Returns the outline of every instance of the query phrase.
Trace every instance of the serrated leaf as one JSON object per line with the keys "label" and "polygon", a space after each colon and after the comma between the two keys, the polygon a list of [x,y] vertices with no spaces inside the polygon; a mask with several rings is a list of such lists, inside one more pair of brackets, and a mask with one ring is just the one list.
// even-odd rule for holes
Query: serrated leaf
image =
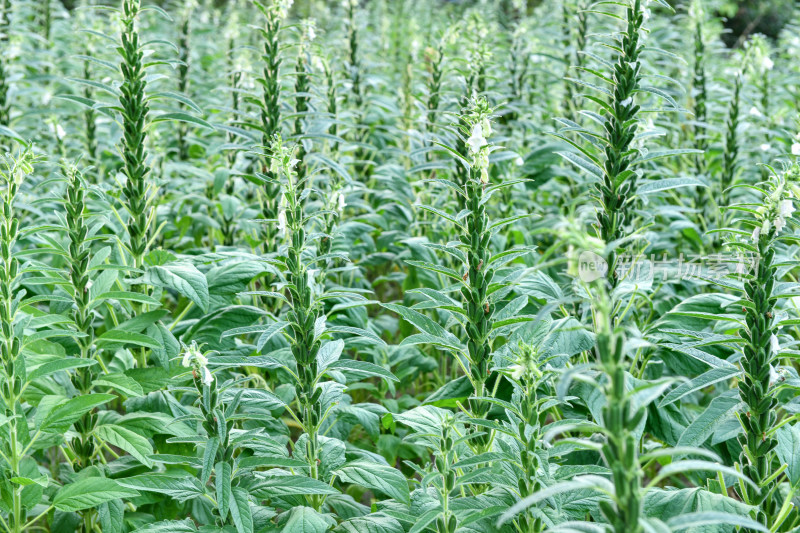
{"label": "serrated leaf", "polygon": [[63,487],[57,492],[53,500],[53,506],[57,509],[67,512],[73,512],[95,507],[105,502],[118,499],[135,497],[139,495],[137,491],[120,485],[115,481],[107,478],[93,477],[86,477]]}

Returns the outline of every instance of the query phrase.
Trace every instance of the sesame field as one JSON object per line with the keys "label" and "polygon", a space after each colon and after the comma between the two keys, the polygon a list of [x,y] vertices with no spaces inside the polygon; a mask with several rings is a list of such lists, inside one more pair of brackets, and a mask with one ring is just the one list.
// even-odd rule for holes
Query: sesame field
{"label": "sesame field", "polygon": [[790,0],[0,0],[0,533],[800,533],[800,215],[800,5]]}

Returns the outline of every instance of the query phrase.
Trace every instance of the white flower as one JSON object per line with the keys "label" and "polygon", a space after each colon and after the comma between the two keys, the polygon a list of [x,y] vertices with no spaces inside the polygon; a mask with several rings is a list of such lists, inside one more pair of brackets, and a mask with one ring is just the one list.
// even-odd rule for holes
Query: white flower
{"label": "white flower", "polygon": [[785,220],[782,216],[778,216],[773,222],[774,226],[775,226],[776,232],[780,232],[786,225],[786,221]]}
{"label": "white flower", "polygon": [[288,163],[290,169],[292,169],[296,167],[296,166],[300,161],[299,159],[293,158]]}
{"label": "white flower", "polygon": [[212,374],[205,365],[202,368],[202,383],[207,386],[209,386],[213,383],[214,379],[213,375]]}
{"label": "white flower", "polygon": [[774,63],[768,56],[764,56],[761,61],[761,65],[763,69],[768,71],[773,69],[772,68],[774,67]]}
{"label": "white flower", "polygon": [[515,165],[518,166],[522,166],[524,165],[524,161],[522,157],[520,156],[518,156],[514,161]]}
{"label": "white flower", "polygon": [[796,156],[800,156],[800,143],[793,143],[791,147],[791,153]]}
{"label": "white flower", "polygon": [[66,135],[66,133],[62,126],[58,123],[56,126],[56,135],[57,135],[59,139],[63,139]]}
{"label": "white flower", "polygon": [[771,226],[770,220],[766,219],[762,222],[761,231],[761,235],[765,235],[769,234]]}
{"label": "white flower", "polygon": [[93,285],[93,281],[91,280],[89,280],[86,284],[84,289],[86,293],[87,292],[91,289]]}
{"label": "white flower", "polygon": [[286,229],[286,215],[285,210],[281,209],[279,212],[277,220],[277,228],[279,233],[281,234],[285,233]]}
{"label": "white flower", "polygon": [[317,36],[316,31],[316,25],[313,19],[307,19],[305,26],[305,37],[309,42],[315,40],[316,36]]}
{"label": "white flower", "polygon": [[291,8],[293,4],[294,0],[277,0],[275,6],[276,12],[279,18],[287,18],[288,12]]}
{"label": "white flower", "polygon": [[752,242],[757,243],[760,237],[761,233],[761,228],[759,227],[755,227],[751,236]]}
{"label": "white flower", "polygon": [[780,352],[780,346],[779,341],[776,335],[772,334],[770,338],[770,347],[773,354],[776,354]]}
{"label": "white flower", "polygon": [[643,20],[646,21],[650,19],[651,14],[649,9],[645,8],[644,10],[643,8]]}
{"label": "white flower", "polygon": [[208,361],[204,354],[200,351],[196,343],[192,342],[190,346],[186,347],[182,360],[182,367],[193,367],[196,369],[201,369],[207,367]]}
{"label": "white flower", "polygon": [[520,380],[524,374],[526,369],[521,364],[516,364],[509,367],[509,370],[512,370],[511,377],[515,380]]}
{"label": "white flower", "polygon": [[484,136],[482,124],[475,124],[472,129],[471,136],[467,141],[471,154],[477,154],[481,148],[487,145],[487,141]]}
{"label": "white flower", "polygon": [[785,199],[780,202],[779,208],[779,212],[781,217],[791,217],[795,209],[793,203],[791,199]]}
{"label": "white flower", "polygon": [[316,274],[320,271],[317,269],[307,269],[307,284],[309,289],[312,293],[316,291],[316,278],[315,280]]}
{"label": "white flower", "polygon": [[488,167],[484,165],[481,169],[480,182],[485,185],[489,183]]}
{"label": "white flower", "polygon": [[620,105],[624,107],[627,107],[631,105],[633,101],[633,97],[629,97],[624,100],[620,102]]}
{"label": "white flower", "polygon": [[344,195],[340,191],[338,194],[338,207],[339,211],[343,211],[345,209],[346,205],[346,200]]}
{"label": "white flower", "polygon": [[745,264],[743,261],[739,261],[736,266],[735,274],[741,275],[745,274]]}
{"label": "white flower", "polygon": [[769,385],[773,385],[779,381],[782,381],[782,376],[775,369],[772,365],[770,365],[769,374]]}
{"label": "white flower", "polygon": [[760,149],[765,152],[769,151],[771,149],[771,145],[765,143],[761,145],[760,144]]}
{"label": "white flower", "polygon": [[749,111],[749,115],[756,117],[759,117],[763,116],[760,110],[758,110],[754,105]]}

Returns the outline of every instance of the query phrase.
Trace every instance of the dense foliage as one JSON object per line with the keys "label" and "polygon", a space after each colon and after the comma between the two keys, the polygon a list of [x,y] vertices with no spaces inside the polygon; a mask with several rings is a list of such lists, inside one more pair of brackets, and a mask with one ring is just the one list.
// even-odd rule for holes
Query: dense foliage
{"label": "dense foliage", "polygon": [[0,494],[0,532],[107,533],[540,533],[790,532],[800,528],[800,406],[798,282],[800,171],[799,10],[785,9],[787,24],[777,39],[750,32],[732,43],[719,16],[731,3],[701,0],[671,5],[664,0],[443,2],[439,0],[261,0],[83,3],[68,10],[58,0],[0,0]]}

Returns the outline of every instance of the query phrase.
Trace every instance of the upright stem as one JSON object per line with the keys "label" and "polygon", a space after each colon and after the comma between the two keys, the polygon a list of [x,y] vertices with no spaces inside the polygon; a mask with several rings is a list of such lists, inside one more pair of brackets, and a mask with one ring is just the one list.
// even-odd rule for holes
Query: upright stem
{"label": "upright stem", "polygon": [[[280,82],[280,69],[281,63],[280,44],[281,16],[276,10],[266,11],[266,21],[265,28],[261,31],[263,39],[262,70],[262,102],[260,114],[261,122],[262,143],[268,155],[263,161],[263,173],[269,177],[264,183],[261,198],[263,219],[276,220],[278,213],[278,200],[280,193],[280,186],[275,176],[271,175],[269,158],[272,154],[270,148],[274,136],[280,133],[281,123],[280,98],[281,91]],[[266,225],[264,229],[264,252],[274,251],[277,246],[277,234],[274,230],[272,225]]]}
{"label": "upright stem", "polygon": [[150,170],[146,162],[147,155],[145,145],[147,134],[147,123],[148,107],[145,93],[147,85],[141,47],[136,22],[140,8],[139,0],[123,0],[122,12],[121,55],[120,69],[123,75],[123,81],[120,87],[119,103],[122,110],[123,134],[121,150],[123,161],[122,171],[126,179],[122,192],[130,217],[128,223],[129,244],[134,268],[141,268],[147,249],[149,217],[150,212],[148,174]]}
{"label": "upright stem", "polygon": [[[624,236],[625,225],[629,223],[630,200],[636,191],[637,174],[628,170],[638,154],[631,148],[638,125],[636,118],[640,107],[634,101],[634,96],[638,90],[640,79],[640,65],[639,58],[643,48],[639,40],[644,16],[640,0],[634,0],[626,9],[626,21],[627,27],[619,43],[621,51],[618,55],[613,71],[613,91],[608,103],[614,112],[606,112],[604,130],[606,134],[604,172],[599,188],[602,204],[598,214],[599,237],[610,245]],[[607,279],[611,289],[618,284],[616,268],[617,254],[613,248],[607,255],[608,272]]]}

